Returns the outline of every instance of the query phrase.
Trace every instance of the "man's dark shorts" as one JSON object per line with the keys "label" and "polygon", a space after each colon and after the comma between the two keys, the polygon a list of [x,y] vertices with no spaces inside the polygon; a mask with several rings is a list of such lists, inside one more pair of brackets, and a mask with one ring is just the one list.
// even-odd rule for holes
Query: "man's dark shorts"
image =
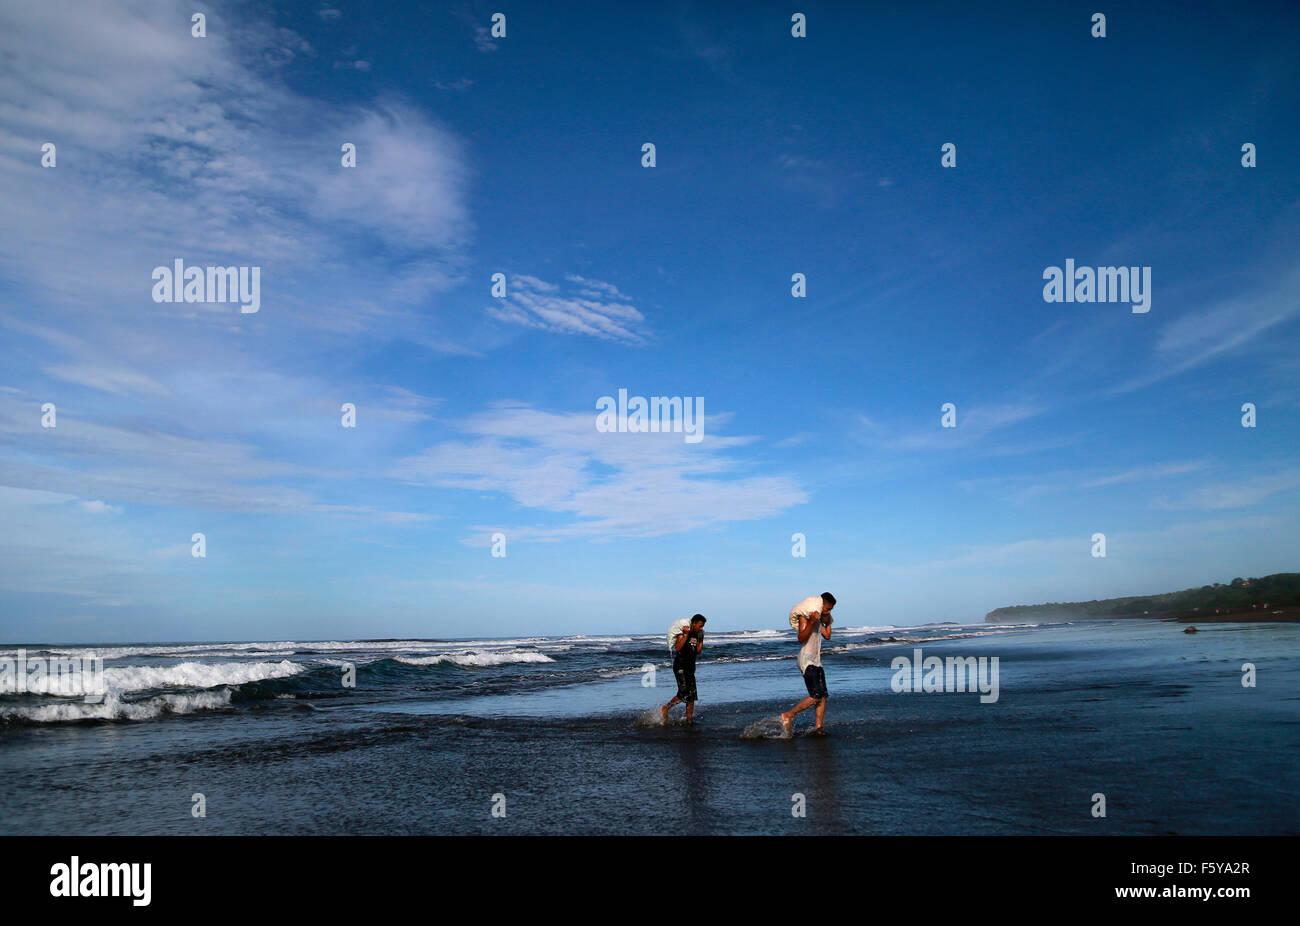
{"label": "man's dark shorts", "polygon": [[805,683],[809,696],[815,698],[827,698],[828,694],[823,667],[815,665],[808,665],[803,674]]}
{"label": "man's dark shorts", "polygon": [[697,695],[694,669],[674,666],[674,674],[676,678],[678,687],[677,698],[684,702],[693,702],[697,700]]}

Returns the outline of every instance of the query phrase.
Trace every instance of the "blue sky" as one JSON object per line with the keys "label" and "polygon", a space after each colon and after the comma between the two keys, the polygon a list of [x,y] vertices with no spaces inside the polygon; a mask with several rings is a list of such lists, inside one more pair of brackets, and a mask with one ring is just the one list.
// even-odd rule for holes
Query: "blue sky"
{"label": "blue sky", "polygon": [[[0,12],[0,637],[10,642],[378,637],[657,632],[673,617],[703,611],[717,628],[781,627],[796,600],[829,588],[849,625],[978,620],[994,606],[1154,592],[1299,568],[1300,311],[1297,8],[1290,4],[1107,6],[1107,37],[1090,36],[1092,8],[1074,4],[938,5],[878,12],[807,5],[807,39],[790,36],[790,7],[635,4],[353,4],[3,3]],[[261,267],[261,309],[151,301],[153,267],[186,264]],[[597,432],[596,401],[623,388],[633,395],[703,397],[706,437]],[[1043,301],[1043,269],[1065,263],[1152,267],[1151,307]],[[190,36],[193,9],[207,12],[207,38]],[[506,274],[507,299],[490,296],[492,274]],[[357,145],[357,168],[339,165],[344,142]],[[498,8],[507,14],[505,38],[487,32]],[[57,167],[39,165],[44,142],[57,145]],[[1258,427],[1240,426],[1244,402],[1256,404]],[[207,557],[191,557],[192,533],[205,533]],[[793,273],[807,275],[807,297],[791,297]],[[957,406],[957,428],[939,426],[946,402]],[[1090,555],[1094,532],[1107,535],[1107,557]],[[57,406],[57,427],[40,427],[45,402]],[[657,166],[641,167],[642,143],[656,145]],[[1257,146],[1258,167],[1240,165],[1245,142]],[[957,145],[957,167],[939,165],[946,142]],[[791,556],[793,533],[806,534],[807,557]],[[346,402],[357,406],[357,428],[339,424]]]}

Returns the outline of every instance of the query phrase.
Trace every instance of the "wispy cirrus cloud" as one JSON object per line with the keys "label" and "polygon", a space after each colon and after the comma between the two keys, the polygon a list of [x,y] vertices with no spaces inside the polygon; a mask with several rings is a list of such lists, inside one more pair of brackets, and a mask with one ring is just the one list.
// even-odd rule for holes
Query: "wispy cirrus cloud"
{"label": "wispy cirrus cloud", "polygon": [[137,595],[148,597],[162,587],[170,594],[179,591],[180,581],[161,574],[141,543],[121,527],[111,511],[68,494],[0,485],[0,506],[6,529],[0,535],[0,586],[7,591],[46,596],[61,603],[75,602],[79,606],[112,607],[131,602]]}
{"label": "wispy cirrus cloud", "polygon": [[678,33],[685,52],[692,57],[702,62],[712,71],[729,79],[734,79],[736,63],[734,49],[722,38],[714,34],[702,24],[693,20],[683,18],[678,20]]}
{"label": "wispy cirrus cloud", "polygon": [[1082,488],[1095,488],[1118,484],[1165,478],[1202,470],[1208,465],[1206,461],[1198,460],[1131,468],[1123,471],[1089,479],[1082,484]]}
{"label": "wispy cirrus cloud", "polygon": [[1170,510],[1197,509],[1208,510],[1218,510],[1253,507],[1274,495],[1292,490],[1300,486],[1300,467],[1285,467],[1269,472],[1243,473],[1236,479],[1226,479],[1203,485],[1174,498],[1162,498],[1153,503],[1154,507]]}
{"label": "wispy cirrus cloud", "polygon": [[[501,403],[490,410],[455,424],[462,436],[399,460],[388,475],[405,483],[503,494],[524,507],[569,517],[570,523],[557,527],[521,525],[508,528],[510,538],[524,540],[555,540],[572,537],[657,536],[773,516],[808,499],[805,490],[790,476],[751,476],[748,464],[733,452],[753,442],[754,438],[716,434],[726,416],[709,416],[707,436],[700,444],[686,444],[679,433],[602,433],[595,429],[595,413],[549,413],[522,403]],[[467,542],[482,543],[498,527],[483,527]]]}
{"label": "wispy cirrus cloud", "polygon": [[[1199,459],[1150,464],[1111,472],[1100,472],[1095,469],[1079,469],[1040,474],[1028,478],[1022,475],[988,477],[964,480],[958,484],[965,489],[991,493],[1011,503],[1030,503],[1044,496],[1086,492],[1093,489],[1108,490],[1117,485],[1140,485],[1148,499],[1143,506],[1161,510],[1221,510],[1252,507],[1274,495],[1300,487],[1300,468],[1290,467],[1274,468],[1270,471],[1248,473],[1234,479],[1221,478],[1204,481],[1209,471],[1215,468],[1210,460]],[[1162,490],[1167,494],[1155,495]]]}
{"label": "wispy cirrus cloud", "polygon": [[1203,309],[1184,314],[1163,325],[1156,337],[1148,372],[1126,380],[1110,390],[1110,395],[1122,395],[1168,379],[1226,356],[1256,341],[1266,332],[1300,317],[1300,269],[1292,269],[1285,273],[1272,285],[1247,295],[1223,299]]}
{"label": "wispy cirrus cloud", "polygon": [[475,46],[478,51],[485,54],[495,52],[500,49],[500,44],[492,34],[491,20],[492,12],[481,4],[474,4],[472,9],[468,6],[449,10],[450,15],[469,28]]}
{"label": "wispy cirrus cloud", "polygon": [[[338,371],[315,373],[311,356],[340,348],[352,352],[365,338],[422,340],[443,353],[474,354],[441,335],[426,306],[430,296],[456,286],[473,229],[465,197],[473,177],[460,138],[419,107],[397,97],[344,102],[312,96],[287,81],[288,67],[318,54],[302,36],[250,14],[224,18],[203,40],[190,36],[190,9],[177,0],[91,5],[52,1],[0,6],[0,104],[6,129],[0,136],[0,223],[24,232],[0,237],[0,281],[22,296],[0,308],[7,382],[0,414],[0,484],[70,495],[116,507],[143,505],[242,512],[306,513],[399,524],[431,517],[364,502],[337,504],[320,485],[365,473],[353,455],[389,430],[428,418],[435,402]],[[151,269],[179,257],[194,264],[259,266],[267,297],[259,314],[243,316],[226,304],[153,303]],[[340,405],[357,402],[362,428],[339,441]],[[36,425],[43,401],[57,403],[60,425],[47,431]],[[41,146],[56,144],[57,167],[40,166]],[[343,143],[356,145],[357,168],[341,165]]]}
{"label": "wispy cirrus cloud", "polygon": [[[933,418],[933,427],[892,430],[874,418],[862,413],[857,414],[861,439],[884,450],[899,452],[928,452],[979,447],[985,451],[994,453],[1015,448],[1010,444],[992,444],[992,437],[1047,412],[1045,405],[1029,402],[1011,402],[967,406],[959,403],[956,414],[956,427],[941,427],[941,416],[937,406]],[[1021,449],[1033,450],[1036,446],[1028,445]]]}
{"label": "wispy cirrus cloud", "polygon": [[[304,463],[289,459],[263,447],[262,430],[276,425],[263,419],[243,439],[186,430],[169,415],[160,414],[149,425],[116,422],[59,408],[55,427],[41,427],[41,403],[15,389],[0,394],[0,487],[85,500],[91,507],[85,511],[106,512],[132,505],[229,512],[296,514],[314,513],[386,523],[406,523],[431,519],[431,513],[397,511],[366,504],[340,505],[326,500],[313,487],[368,475],[351,459],[343,442],[327,441],[335,457]],[[422,421],[437,401],[398,388],[369,404],[361,402],[360,418],[388,420],[401,424]],[[323,398],[309,418],[296,397],[289,400],[309,422],[304,432],[338,427],[338,405]],[[241,395],[222,412],[211,416],[236,421],[249,399]],[[206,390],[209,411],[230,399],[216,390]],[[175,417],[183,420],[199,408],[180,397],[182,407]]]}
{"label": "wispy cirrus cloud", "polygon": [[964,489],[991,493],[1009,502],[1018,503],[1028,502],[1046,495],[1073,493],[1125,484],[1163,483],[1204,470],[1211,464],[1204,460],[1190,460],[1146,465],[1115,471],[1100,471],[1095,468],[1063,470],[1029,476],[1024,475],[985,477],[963,480],[958,484]]}
{"label": "wispy cirrus cloud", "polygon": [[475,46],[480,52],[487,53],[494,52],[499,49],[499,45],[492,36],[489,27],[481,25],[475,26],[474,37]]}
{"label": "wispy cirrus cloud", "polygon": [[[32,294],[97,322],[136,322],[162,311],[149,299],[151,267],[182,254],[192,261],[258,265],[277,277],[277,311],[294,311],[293,298],[308,300],[315,284],[370,269],[372,279],[407,287],[395,297],[415,301],[458,281],[463,249],[473,232],[464,198],[471,176],[460,140],[418,108],[395,97],[348,105],[304,96],[284,80],[285,65],[317,55],[311,45],[291,30],[233,17],[203,40],[189,36],[189,10],[176,0],[147,0],[124,7],[51,2],[9,5],[0,11],[0,51],[8,64],[0,73],[6,130],[0,141],[0,222],[25,231],[0,245],[0,272]],[[172,304],[168,313],[225,321],[224,310]],[[42,168],[38,159],[43,142],[57,144],[58,167]],[[342,168],[340,147],[345,141],[357,145],[357,168]],[[421,284],[412,288],[409,270],[420,267]],[[299,309],[304,326],[312,327],[313,313]],[[81,217],[73,227],[63,220],[68,214]]]}
{"label": "wispy cirrus cloud", "polygon": [[634,344],[643,343],[649,338],[644,316],[613,284],[572,275],[565,277],[570,286],[563,287],[523,273],[510,276],[506,299],[495,299],[486,309],[488,315],[499,322],[567,334],[582,334],[602,339]]}

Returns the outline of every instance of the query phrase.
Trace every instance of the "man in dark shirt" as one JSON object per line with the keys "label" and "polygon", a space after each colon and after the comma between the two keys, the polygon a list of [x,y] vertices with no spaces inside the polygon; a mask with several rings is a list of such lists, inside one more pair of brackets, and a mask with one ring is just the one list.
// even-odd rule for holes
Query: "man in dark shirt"
{"label": "man in dark shirt", "polygon": [[661,710],[663,721],[667,725],[670,708],[679,701],[686,703],[686,723],[693,723],[693,709],[697,696],[695,678],[695,666],[696,658],[703,646],[703,627],[707,619],[702,614],[695,614],[690,622],[689,628],[683,627],[673,640],[674,659],[673,668],[678,687],[677,693]]}

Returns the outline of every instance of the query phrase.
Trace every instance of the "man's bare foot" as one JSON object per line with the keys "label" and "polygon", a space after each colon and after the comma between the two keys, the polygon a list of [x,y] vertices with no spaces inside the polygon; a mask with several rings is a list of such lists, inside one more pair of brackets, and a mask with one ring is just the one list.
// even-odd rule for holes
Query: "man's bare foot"
{"label": "man's bare foot", "polygon": [[792,731],[792,719],[784,713],[780,715],[780,720],[783,730],[786,735],[791,735]]}

